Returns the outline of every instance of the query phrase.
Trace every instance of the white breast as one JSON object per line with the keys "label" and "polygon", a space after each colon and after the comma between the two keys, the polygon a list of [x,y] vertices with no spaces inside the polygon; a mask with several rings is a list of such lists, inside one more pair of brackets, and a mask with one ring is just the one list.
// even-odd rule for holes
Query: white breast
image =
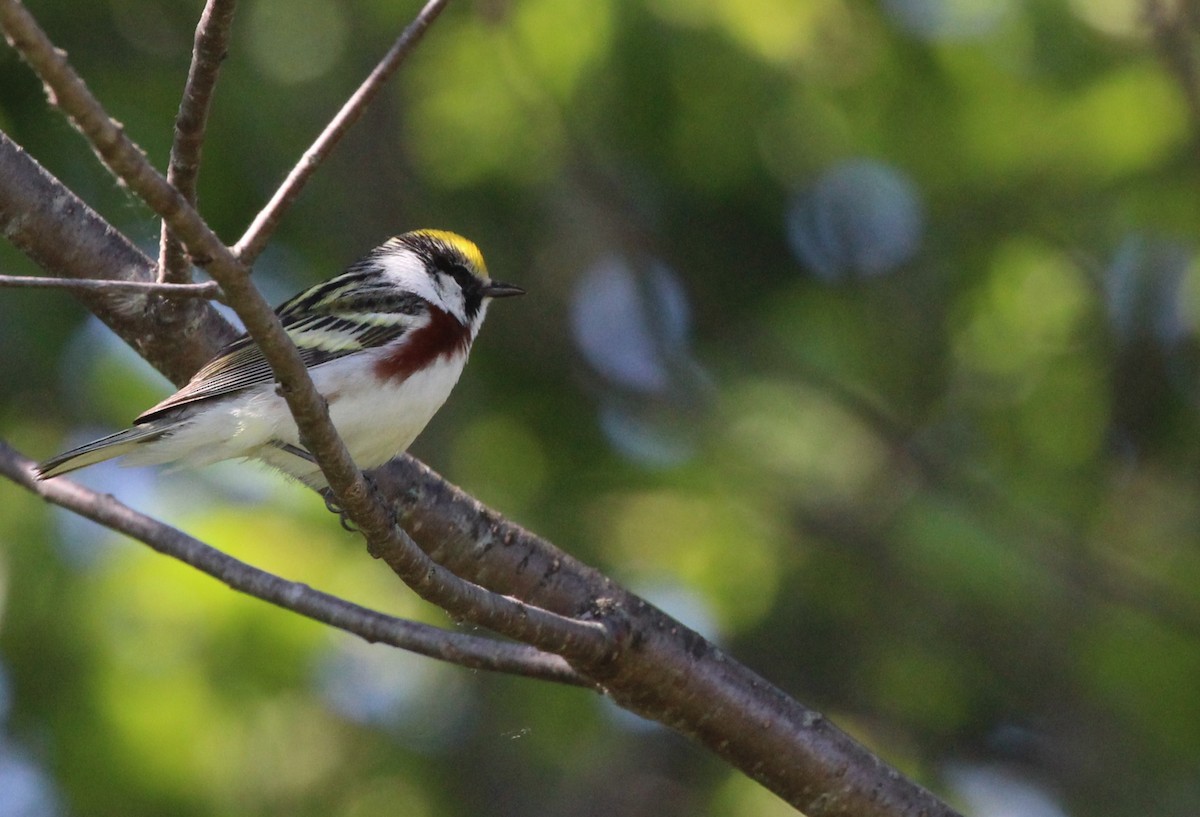
{"label": "white breast", "polygon": [[[443,405],[460,376],[466,361],[466,353],[442,358],[399,383],[388,382],[381,385],[372,371],[376,354],[349,355],[314,368],[311,373],[317,389],[328,400],[331,418],[356,464],[363,469],[376,468],[406,449]],[[273,385],[265,385],[236,396],[187,408],[176,432],[140,447],[125,459],[130,464],[150,464],[177,461],[196,466],[234,458],[257,458],[315,487],[325,487],[325,480],[315,465],[272,444],[275,439],[299,447],[299,434],[283,398],[277,394]]]}

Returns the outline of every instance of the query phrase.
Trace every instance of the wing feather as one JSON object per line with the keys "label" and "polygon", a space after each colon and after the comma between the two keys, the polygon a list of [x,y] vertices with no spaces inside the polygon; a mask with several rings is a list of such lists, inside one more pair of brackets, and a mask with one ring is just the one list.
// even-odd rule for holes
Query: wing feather
{"label": "wing feather", "polygon": [[[378,268],[358,263],[345,273],[301,293],[278,307],[276,312],[286,332],[299,349],[302,362],[310,369],[351,354],[391,343],[428,321],[429,312],[424,300],[412,293],[400,291],[379,275]],[[274,381],[274,374],[254,340],[243,334],[228,344],[181,389],[137,418],[135,424],[148,422],[182,405],[215,398]]]}

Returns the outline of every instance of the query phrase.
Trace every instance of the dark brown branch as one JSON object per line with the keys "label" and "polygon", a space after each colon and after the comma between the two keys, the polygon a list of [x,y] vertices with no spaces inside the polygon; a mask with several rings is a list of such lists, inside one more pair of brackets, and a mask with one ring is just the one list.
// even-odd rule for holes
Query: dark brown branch
{"label": "dark brown branch", "polygon": [[563,659],[527,646],[455,632],[386,615],[267,572],[232,557],[180,531],[137,512],[108,495],[99,494],[65,478],[42,482],[34,477],[34,463],[0,439],[0,473],[18,485],[52,503],[144,543],[156,551],[190,565],[239,591],[376,643],[381,643],[473,669],[501,672],[576,686],[594,687],[593,683],[573,671]]}
{"label": "dark brown branch", "polygon": [[75,291],[100,292],[113,294],[128,293],[183,298],[198,298],[223,301],[224,297],[218,285],[214,282],[181,284],[137,281],[102,279],[78,279],[32,276],[16,276],[0,275],[0,287],[45,288],[54,288]]}
{"label": "dark brown branch", "polygon": [[[221,65],[226,55],[236,0],[208,0],[199,22],[195,36],[192,60],[177,116],[167,175],[167,179],[189,203],[196,205],[196,184],[210,107]],[[172,236],[165,222],[161,229],[158,281],[166,283],[187,283],[190,279],[190,263],[182,244]]]}
{"label": "dark brown branch", "polygon": [[372,554],[383,559],[418,595],[455,615],[517,640],[589,664],[605,663],[619,645],[610,636],[609,628],[600,622],[573,620],[488,591],[457,576],[436,564],[393,522],[388,512],[376,501],[330,421],[326,402],[316,391],[299,354],[273,312],[249,279],[248,271],[217,238],[187,201],[153,168],[144,155],[109,116],[19,0],[0,0],[0,24],[9,40],[46,85],[51,98],[87,138],[106,165],[168,223],[195,257],[208,258],[208,271],[220,285],[273,370],[282,394],[299,428],[301,444],[316,458],[337,502],[366,537]]}
{"label": "dark brown branch", "polygon": [[405,456],[372,473],[382,493],[395,498],[396,511],[432,556],[455,572],[543,607],[570,615],[584,605],[598,606],[625,620],[638,646],[622,653],[613,665],[589,672],[619,705],[692,737],[812,817],[823,815],[950,817],[956,813],[925,790],[902,777],[817,712],[807,708],[685,626],[541,538],[512,523],[463,492],[413,458]]}
{"label": "dark brown branch", "polygon": [[441,12],[449,0],[429,0],[365,80],[334,117],[292,170],[268,203],[259,213],[234,248],[235,256],[248,265],[260,254],[287,209],[298,196],[307,181],[353,124],[358,120],[386,82],[416,45],[431,24]]}

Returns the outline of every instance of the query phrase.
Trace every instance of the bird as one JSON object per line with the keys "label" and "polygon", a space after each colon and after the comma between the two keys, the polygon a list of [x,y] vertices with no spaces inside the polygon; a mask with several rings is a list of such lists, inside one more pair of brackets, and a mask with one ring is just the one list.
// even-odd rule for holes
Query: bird
{"label": "bird", "polygon": [[[492,300],[525,294],[522,288],[490,279],[481,251],[472,241],[447,230],[422,229],[394,236],[337,275],[292,297],[275,309],[282,326],[296,346],[316,388],[328,403],[330,418],[359,469],[374,469],[406,450],[447,399],[459,379]],[[320,491],[329,487],[313,456],[303,448],[295,423],[262,352],[245,333],[224,346],[185,386],[135,419],[131,427],[57,455],[37,466],[37,478],[45,480],[119,456],[125,465],[175,464],[201,466],[229,459],[258,460]]]}

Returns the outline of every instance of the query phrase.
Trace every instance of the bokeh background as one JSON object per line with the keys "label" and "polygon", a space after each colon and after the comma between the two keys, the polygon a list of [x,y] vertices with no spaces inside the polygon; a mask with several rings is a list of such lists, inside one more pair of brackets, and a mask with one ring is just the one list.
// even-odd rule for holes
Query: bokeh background
{"label": "bokeh background", "polygon": [[[422,226],[459,230],[479,242],[495,276],[527,287],[527,298],[496,304],[461,385],[413,451],[476,496],[661,605],[972,816],[1193,815],[1200,812],[1200,353],[1200,198],[1196,3],[1064,0],[455,0],[384,95],[310,185],[257,266],[256,279],[274,302],[333,273],[391,234]],[[770,815],[790,813],[781,802],[684,739],[580,691],[458,669],[358,641],[265,605],[0,484],[0,817],[75,815]],[[216,100],[200,183],[202,212],[232,243],[315,134],[417,10],[413,0],[243,0]],[[253,465],[180,472],[93,467],[79,478],[259,566],[396,614],[454,626],[399,585],[308,493]],[[64,294],[5,290],[0,295],[0,434],[35,458],[124,425],[170,388]],[[163,167],[200,2],[36,0],[29,5],[132,137]],[[0,48],[0,127],[148,251],[158,236],[154,218],[106,174],[10,50]],[[0,273],[34,274],[28,261],[3,245]]]}

